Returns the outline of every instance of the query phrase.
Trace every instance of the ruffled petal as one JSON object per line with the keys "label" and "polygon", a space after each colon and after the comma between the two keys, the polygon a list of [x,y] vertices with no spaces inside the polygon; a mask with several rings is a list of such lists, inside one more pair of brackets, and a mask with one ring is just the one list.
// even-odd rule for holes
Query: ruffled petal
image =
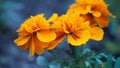
{"label": "ruffled petal", "polygon": [[[89,11],[90,13],[91,6],[89,5],[85,7],[83,7],[79,6],[79,9],[76,11],[79,11],[79,13],[83,14],[84,15],[88,13]],[[81,7],[81,8],[80,9],[80,7]],[[80,11],[80,10],[81,10],[82,11]]]}
{"label": "ruffled petal", "polygon": [[[81,7],[79,4],[73,3],[75,4],[72,4],[67,12],[67,14],[75,13],[76,14],[83,14],[83,15],[88,13],[90,10],[89,11],[90,7],[90,6],[85,7]],[[80,12],[80,10],[81,10],[81,11]]]}
{"label": "ruffled petal", "polygon": [[34,37],[35,48],[35,52],[38,54],[42,54],[44,51],[44,47],[48,46],[48,44],[46,44],[38,40],[37,37]]}
{"label": "ruffled petal", "polygon": [[63,29],[65,33],[69,33],[69,31],[70,27],[68,27],[72,24],[70,23],[68,24],[63,24]]}
{"label": "ruffled petal", "polygon": [[58,32],[56,33],[57,35],[56,39],[49,43],[48,47],[47,47],[44,49],[50,50],[55,48],[58,44],[62,42],[62,41],[65,37],[65,34],[62,32]]}
{"label": "ruffled petal", "polygon": [[90,34],[89,30],[85,30],[87,31],[75,31],[74,34],[68,35],[68,43],[69,43],[74,46],[79,46],[86,43],[89,39],[90,38]]}
{"label": "ruffled petal", "polygon": [[101,12],[97,11],[92,11],[93,15],[93,16],[98,17],[102,16],[101,15]]}
{"label": "ruffled petal", "polygon": [[55,32],[51,31],[47,30],[49,31],[41,31],[37,32],[37,37],[40,41],[45,42],[49,42],[55,40],[56,36]]}
{"label": "ruffled petal", "polygon": [[83,4],[87,3],[86,0],[75,0],[76,2],[77,3],[81,5],[82,4]]}
{"label": "ruffled petal", "polygon": [[31,44],[29,48],[30,48],[30,50],[29,55],[32,56],[34,55],[35,51],[35,45],[34,38],[32,36],[31,43]]}
{"label": "ruffled petal", "polygon": [[109,20],[107,16],[103,15],[99,16],[101,17],[95,17],[94,20],[98,23],[100,27],[107,27],[109,24]]}
{"label": "ruffled petal", "polygon": [[104,33],[102,29],[98,27],[93,27],[93,29],[92,27],[90,31],[91,35],[90,39],[92,39],[98,41],[102,40],[103,38]]}
{"label": "ruffled petal", "polygon": [[21,36],[15,40],[13,41],[18,45],[16,46],[21,46],[25,44],[30,38],[32,36]]}
{"label": "ruffled petal", "polygon": [[30,25],[27,25],[27,23],[20,26],[24,28],[22,29],[25,29],[27,32],[32,33],[33,31],[33,30]]}
{"label": "ruffled petal", "polygon": [[58,16],[55,12],[48,20],[48,22],[51,22],[56,20],[57,18],[58,20]]}
{"label": "ruffled petal", "polygon": [[21,27],[17,30],[15,31],[19,33],[18,35],[21,36],[29,35],[30,33],[27,31],[22,27]]}
{"label": "ruffled petal", "polygon": [[78,8],[78,4],[74,3],[71,5],[70,6],[70,7],[68,11],[66,12],[68,13],[72,13]]}
{"label": "ruffled petal", "polygon": [[74,0],[78,3],[81,3],[81,0]]}
{"label": "ruffled petal", "polygon": [[93,18],[87,15],[84,15],[83,17],[85,21],[88,20],[89,20],[89,25],[92,26],[96,25],[96,23]]}
{"label": "ruffled petal", "polygon": [[76,45],[77,46],[78,45],[79,47],[79,41],[78,43],[77,38],[72,36],[73,35],[68,35],[68,43],[70,43],[72,45]]}
{"label": "ruffled petal", "polygon": [[30,41],[28,41],[25,45],[21,46],[18,47],[22,50],[27,50],[25,49],[29,48],[30,44]]}

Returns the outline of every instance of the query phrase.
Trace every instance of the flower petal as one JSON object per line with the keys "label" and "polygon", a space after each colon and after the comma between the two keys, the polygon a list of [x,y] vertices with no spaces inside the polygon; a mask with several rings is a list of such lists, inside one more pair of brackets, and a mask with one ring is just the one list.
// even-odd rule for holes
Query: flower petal
{"label": "flower petal", "polygon": [[56,37],[56,36],[55,32],[48,30],[49,31],[45,30],[47,31],[41,31],[37,32],[37,37],[40,41],[44,42],[48,42],[53,41]]}
{"label": "flower petal", "polygon": [[34,55],[35,51],[35,45],[34,38],[32,36],[31,43],[31,44],[29,48],[30,48],[30,50],[29,55],[32,56]]}
{"label": "flower petal", "polygon": [[21,36],[29,35],[30,33],[23,28],[21,27],[17,30],[15,31],[19,33],[18,35]]}
{"label": "flower petal", "polygon": [[48,50],[54,49],[60,42],[63,42],[61,41],[65,38],[65,34],[62,32],[57,32],[56,35],[57,35],[56,39],[49,43],[48,47],[44,48]]}
{"label": "flower petal", "polygon": [[21,36],[15,40],[13,41],[18,45],[16,46],[21,46],[25,44],[30,38],[30,36]]}
{"label": "flower petal", "polygon": [[102,14],[98,11],[92,11],[93,15],[93,16],[98,17],[102,16],[100,15]]}
{"label": "flower petal", "polygon": [[44,51],[44,47],[45,47],[49,44],[45,44],[37,39],[37,37],[34,37],[35,48],[35,52],[38,54],[42,54]]}
{"label": "flower petal", "polygon": [[86,43],[89,39],[90,38],[90,34],[89,30],[86,30],[82,31],[75,31],[74,34],[70,35],[68,35],[68,43],[69,43],[74,46],[79,46]]}
{"label": "flower petal", "polygon": [[102,29],[98,27],[93,27],[93,29],[92,27],[90,31],[91,35],[90,39],[92,39],[98,41],[102,40],[103,38],[104,33]]}
{"label": "flower petal", "polygon": [[94,20],[98,23],[100,27],[107,27],[109,24],[109,20],[107,16],[103,15],[99,16],[101,17],[95,17]]}
{"label": "flower petal", "polygon": [[93,18],[88,15],[85,15],[83,16],[84,20],[89,20],[89,25],[92,26],[96,25],[96,23]]}
{"label": "flower petal", "polygon": [[18,47],[22,50],[27,50],[25,49],[29,48],[30,42],[28,41],[27,43],[22,46],[20,46]]}
{"label": "flower petal", "polygon": [[48,20],[48,22],[51,22],[59,18],[58,17],[58,16],[55,12]]}
{"label": "flower petal", "polygon": [[65,33],[69,33],[69,30],[67,30],[71,28],[68,26],[71,26],[71,23],[67,24],[63,24],[63,29]]}

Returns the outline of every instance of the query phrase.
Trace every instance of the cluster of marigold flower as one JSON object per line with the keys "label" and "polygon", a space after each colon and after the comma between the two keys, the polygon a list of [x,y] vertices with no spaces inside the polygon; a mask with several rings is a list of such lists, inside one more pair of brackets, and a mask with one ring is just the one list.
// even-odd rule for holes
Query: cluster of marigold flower
{"label": "cluster of marigold flower", "polygon": [[73,3],[69,8],[66,14],[59,16],[55,13],[48,19],[47,20],[44,16],[44,14],[39,14],[35,16],[32,16],[23,23],[17,31],[19,37],[14,41],[20,49],[25,50],[26,50],[28,47],[30,51],[29,54],[31,56],[35,55],[34,54],[34,53],[41,54],[45,51],[43,50],[51,50],[55,48],[58,44],[62,42],[64,38],[67,38],[67,42],[73,46],[79,46],[83,44],[86,44],[88,40],[92,39],[93,40],[99,41],[103,39],[104,32],[102,28],[107,27],[109,23],[108,15],[109,16],[113,16],[108,10],[108,5],[103,1],[105,0],[76,0],[76,3]]}

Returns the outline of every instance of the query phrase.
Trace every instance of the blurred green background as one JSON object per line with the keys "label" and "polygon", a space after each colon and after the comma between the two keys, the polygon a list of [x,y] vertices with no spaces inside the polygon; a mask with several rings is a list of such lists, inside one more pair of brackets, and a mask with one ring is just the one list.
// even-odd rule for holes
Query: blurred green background
{"label": "blurred green background", "polygon": [[[74,3],[74,0],[0,0],[0,68],[45,68],[41,66],[41,67],[35,63],[35,59],[37,55],[33,56],[35,57],[31,57],[28,55],[28,51],[21,51],[13,42],[13,40],[17,38],[17,35],[16,30],[19,28],[20,24],[24,22],[28,17],[32,15],[36,15],[40,13],[44,13],[47,18],[53,14],[54,13],[58,13],[58,15],[60,15],[65,14],[68,9],[68,8],[70,5],[70,4]],[[105,0],[108,5],[109,3],[109,9],[112,14],[116,16],[116,18],[114,19],[110,17],[109,16],[110,22],[109,27],[105,28],[104,29],[105,34],[103,40],[98,42],[91,40],[87,43],[86,47],[87,47],[96,52],[100,53],[102,52],[107,54],[111,54],[116,58],[120,57],[120,7],[120,0]],[[59,46],[55,48],[56,53],[59,53],[59,56],[62,58],[67,56],[64,53],[64,51],[69,51],[68,45],[67,45],[65,41],[63,41]],[[46,50],[42,55],[46,57],[48,61],[50,61],[54,59],[54,57],[50,55]],[[62,46],[65,45],[67,46]],[[62,52],[61,50],[62,48]]]}

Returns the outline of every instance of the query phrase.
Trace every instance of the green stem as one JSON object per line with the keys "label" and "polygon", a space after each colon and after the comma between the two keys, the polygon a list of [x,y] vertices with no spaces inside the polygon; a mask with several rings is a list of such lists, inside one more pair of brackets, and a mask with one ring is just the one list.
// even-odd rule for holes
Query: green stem
{"label": "green stem", "polygon": [[77,46],[73,46],[70,44],[69,43],[73,56],[76,58],[78,58],[80,54],[80,48]]}
{"label": "green stem", "polygon": [[81,45],[80,48],[80,55],[81,57],[85,48],[85,45]]}

